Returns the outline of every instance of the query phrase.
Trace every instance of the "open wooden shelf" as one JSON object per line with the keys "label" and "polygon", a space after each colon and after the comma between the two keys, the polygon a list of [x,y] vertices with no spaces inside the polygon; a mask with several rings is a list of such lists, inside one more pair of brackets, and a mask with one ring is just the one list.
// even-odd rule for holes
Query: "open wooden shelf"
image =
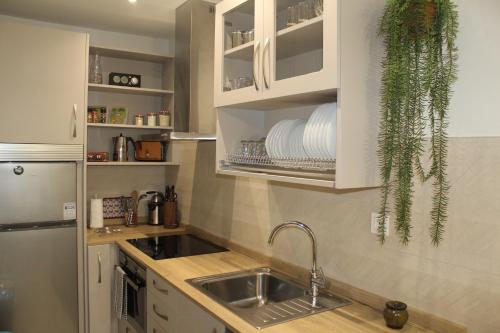
{"label": "open wooden shelf", "polygon": [[89,166],[178,166],[181,164],[174,162],[136,162],[138,161],[130,162],[120,162],[110,161],[108,162],[87,162],[88,167]]}
{"label": "open wooden shelf", "polygon": [[149,54],[138,52],[131,50],[121,49],[107,48],[94,46],[90,46],[90,52],[91,54],[95,53],[99,53],[99,55],[107,57],[126,59],[150,62],[163,63],[171,60],[175,57],[172,56],[156,54]]}
{"label": "open wooden shelf", "polygon": [[239,59],[243,60],[252,61],[253,57],[254,47],[254,41],[253,41],[246,43],[233,48],[229,49],[224,52],[224,56],[227,58],[235,59]]}
{"label": "open wooden shelf", "polygon": [[117,86],[102,84],[89,83],[88,87],[89,91],[106,92],[128,94],[140,95],[153,96],[159,96],[172,95],[174,92],[170,90],[166,90],[146,88],[138,88],[122,86]]}
{"label": "open wooden shelf", "polygon": [[305,21],[284,29],[278,31],[276,35],[276,47],[277,59],[281,59],[291,57],[295,55],[313,50],[322,48],[323,42],[323,16],[319,16],[306,21]]}
{"label": "open wooden shelf", "polygon": [[155,126],[141,126],[129,124],[117,124],[97,123],[88,123],[87,125],[88,127],[107,128],[119,128],[130,129],[151,130],[172,130],[173,128],[174,127],[168,126],[169,127]]}

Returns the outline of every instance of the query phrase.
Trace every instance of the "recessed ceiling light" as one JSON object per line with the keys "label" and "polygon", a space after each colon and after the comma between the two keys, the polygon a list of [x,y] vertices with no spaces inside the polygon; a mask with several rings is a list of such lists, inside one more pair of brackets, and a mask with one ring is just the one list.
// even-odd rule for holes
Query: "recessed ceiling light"
{"label": "recessed ceiling light", "polygon": [[136,0],[128,0],[129,3],[135,3],[138,1]]}

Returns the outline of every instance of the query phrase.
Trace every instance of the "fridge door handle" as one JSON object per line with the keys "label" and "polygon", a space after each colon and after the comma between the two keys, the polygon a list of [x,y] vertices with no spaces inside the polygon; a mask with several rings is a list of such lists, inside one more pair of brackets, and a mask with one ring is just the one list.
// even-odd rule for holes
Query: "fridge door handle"
{"label": "fridge door handle", "polygon": [[97,255],[98,259],[98,283],[101,284],[102,282],[102,259],[100,251]]}
{"label": "fridge door handle", "polygon": [[72,133],[73,138],[76,138],[77,136],[77,104],[73,104],[73,135]]}

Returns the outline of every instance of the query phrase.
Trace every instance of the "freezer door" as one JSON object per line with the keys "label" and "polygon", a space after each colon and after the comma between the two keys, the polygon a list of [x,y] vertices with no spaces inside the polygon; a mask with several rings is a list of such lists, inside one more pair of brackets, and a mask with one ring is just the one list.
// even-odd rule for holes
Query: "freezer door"
{"label": "freezer door", "polygon": [[51,227],[43,229],[4,232],[0,232],[0,332],[27,333],[78,333],[78,307],[76,227],[74,222],[68,222],[66,227]]}
{"label": "freezer door", "polygon": [[42,163],[36,162],[0,162],[0,225],[12,225],[24,223],[71,220],[76,219],[77,170],[75,162],[46,162]]}

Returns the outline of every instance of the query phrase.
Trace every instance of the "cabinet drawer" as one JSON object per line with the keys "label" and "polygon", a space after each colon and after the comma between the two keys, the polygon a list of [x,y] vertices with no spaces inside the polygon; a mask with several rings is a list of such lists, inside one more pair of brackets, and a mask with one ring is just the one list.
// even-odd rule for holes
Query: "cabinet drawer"
{"label": "cabinet drawer", "polygon": [[147,281],[148,291],[163,300],[167,301],[174,298],[176,292],[170,283],[169,283],[150,270],[147,270]]}
{"label": "cabinet drawer", "polygon": [[174,333],[174,331],[168,331],[164,329],[163,328],[157,321],[151,318],[152,319],[148,319],[147,329],[147,333]]}
{"label": "cabinet drawer", "polygon": [[147,326],[149,327],[150,323],[157,323],[165,330],[169,333],[175,332],[176,322],[175,308],[175,304],[170,303],[164,299],[158,297],[152,293],[148,291],[147,306]]}

